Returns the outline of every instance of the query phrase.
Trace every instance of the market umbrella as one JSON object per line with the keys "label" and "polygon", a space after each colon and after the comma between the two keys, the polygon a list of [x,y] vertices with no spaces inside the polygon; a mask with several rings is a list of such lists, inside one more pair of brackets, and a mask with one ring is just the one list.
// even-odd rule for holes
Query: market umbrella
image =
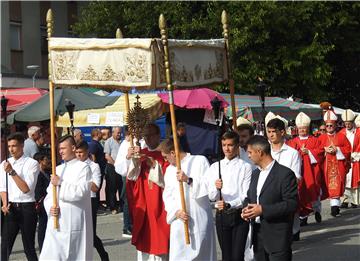
{"label": "market umbrella", "polygon": [[[68,111],[65,106],[67,100],[71,100],[72,103],[75,104],[75,111],[88,109],[92,109],[103,108],[107,105],[112,104],[118,97],[105,97],[90,93],[82,89],[74,89],[66,88],[64,89],[55,89],[54,94],[54,108],[57,114],[63,114]],[[49,94],[46,94],[39,99],[31,103],[19,110],[9,115],[7,119],[8,124],[12,124],[16,121],[30,122],[39,121],[50,120]]]}
{"label": "market umbrella", "polygon": [[28,104],[38,99],[48,92],[48,91],[37,88],[10,88],[8,89],[1,89],[0,92],[0,96],[4,95],[9,100],[7,109],[9,110],[7,111],[15,111]]}
{"label": "market umbrella", "polygon": [[[222,109],[226,107],[230,104],[221,96],[221,94],[213,90],[206,88],[201,88],[197,89],[177,90],[173,90],[174,101],[174,105],[182,108],[193,109],[203,109],[212,110],[211,102],[216,96],[221,102]],[[164,103],[169,103],[169,97],[168,93],[159,93],[158,95]]]}

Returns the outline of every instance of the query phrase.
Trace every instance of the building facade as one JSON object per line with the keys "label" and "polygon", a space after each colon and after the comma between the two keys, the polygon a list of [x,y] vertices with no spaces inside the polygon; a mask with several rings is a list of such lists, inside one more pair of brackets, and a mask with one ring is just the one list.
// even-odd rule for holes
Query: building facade
{"label": "building facade", "polygon": [[1,87],[5,88],[18,87],[30,87],[34,84],[32,78],[36,72],[35,87],[47,88],[48,84],[48,60],[47,37],[46,18],[47,10],[51,8],[53,12],[54,24],[54,31],[53,36],[58,37],[69,37],[73,36],[71,26],[75,23],[80,11],[81,6],[87,2],[75,1],[1,1],[1,72],[2,76]]}

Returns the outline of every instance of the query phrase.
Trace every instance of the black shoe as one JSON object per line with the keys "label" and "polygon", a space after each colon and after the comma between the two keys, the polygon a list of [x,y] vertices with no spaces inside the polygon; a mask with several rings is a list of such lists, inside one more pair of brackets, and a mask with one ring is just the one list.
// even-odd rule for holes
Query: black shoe
{"label": "black shoe", "polygon": [[295,234],[293,234],[293,241],[299,241],[300,239],[300,231]]}
{"label": "black shoe", "polygon": [[334,217],[338,216],[340,213],[340,208],[337,206],[331,206],[331,215]]}
{"label": "black shoe", "polygon": [[351,203],[351,208],[357,208],[358,206],[358,205]]}
{"label": "black shoe", "polygon": [[315,219],[317,223],[321,223],[322,219],[322,217],[320,213],[319,212],[315,212]]}
{"label": "black shoe", "polygon": [[131,238],[132,236],[132,235],[131,231],[127,230],[124,229],[123,232],[122,237],[125,238]]}
{"label": "black shoe", "polygon": [[307,217],[303,218],[300,218],[300,226],[304,226],[308,225],[308,221],[307,223],[308,219]]}
{"label": "black shoe", "polygon": [[348,208],[348,203],[347,202],[343,202],[340,207],[341,208],[346,208],[344,209]]}

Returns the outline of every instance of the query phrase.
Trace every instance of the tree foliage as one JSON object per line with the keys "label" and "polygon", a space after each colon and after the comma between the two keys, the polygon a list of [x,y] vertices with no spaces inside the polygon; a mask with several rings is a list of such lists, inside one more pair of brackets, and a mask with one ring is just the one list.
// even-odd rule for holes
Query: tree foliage
{"label": "tree foliage", "polygon": [[[360,59],[360,27],[359,23],[360,3],[354,2],[236,2],[191,2],[187,1],[175,2],[137,2],[117,2],[95,1],[84,7],[79,18],[73,29],[79,36],[106,37],[115,37],[115,28],[120,28],[126,38],[137,37],[144,38],[159,37],[158,18],[161,13],[165,15],[168,25],[169,37],[179,39],[205,39],[222,37],[221,12],[226,9],[230,17],[230,43],[231,61],[237,93],[255,94],[258,76],[264,78],[268,86],[266,94],[285,97],[294,96],[302,99],[306,102],[317,103],[321,101],[328,100],[339,106],[351,107],[360,111],[359,90],[360,75],[359,71]],[[226,91],[227,86],[220,86],[219,90]]]}

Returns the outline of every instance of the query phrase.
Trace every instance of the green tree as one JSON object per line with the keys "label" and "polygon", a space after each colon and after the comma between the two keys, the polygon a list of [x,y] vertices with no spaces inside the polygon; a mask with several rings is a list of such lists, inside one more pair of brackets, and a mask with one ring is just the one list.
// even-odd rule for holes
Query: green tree
{"label": "green tree", "polygon": [[[222,10],[227,10],[230,16],[230,43],[231,61],[237,93],[256,94],[257,77],[263,77],[268,85],[267,94],[285,97],[292,95],[312,103],[328,100],[339,106],[354,106],[356,110],[360,109],[359,98],[357,92],[359,85],[360,36],[359,15],[360,4],[353,2],[193,2],[116,2],[98,1],[89,3],[82,11],[78,22],[73,29],[79,36],[114,37],[116,28],[120,27],[125,37],[159,37],[158,18],[162,12],[167,19],[170,38],[183,39],[198,39],[221,38],[222,30],[220,19]],[[219,86],[218,90],[227,91],[227,86]],[[347,94],[353,94],[350,98]]]}

